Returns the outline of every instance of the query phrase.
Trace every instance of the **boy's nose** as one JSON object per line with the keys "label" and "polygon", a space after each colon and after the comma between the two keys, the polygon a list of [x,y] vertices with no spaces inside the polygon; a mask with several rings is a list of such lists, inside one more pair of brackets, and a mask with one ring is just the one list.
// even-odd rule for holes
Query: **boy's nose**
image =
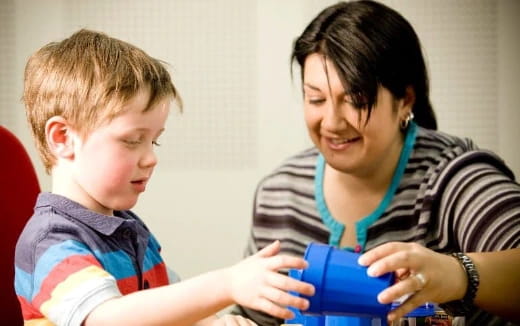
{"label": "boy's nose", "polygon": [[143,167],[152,167],[156,165],[158,161],[156,153],[152,150],[154,149],[149,149],[151,150],[147,150],[145,154],[143,156],[140,161],[140,165]]}

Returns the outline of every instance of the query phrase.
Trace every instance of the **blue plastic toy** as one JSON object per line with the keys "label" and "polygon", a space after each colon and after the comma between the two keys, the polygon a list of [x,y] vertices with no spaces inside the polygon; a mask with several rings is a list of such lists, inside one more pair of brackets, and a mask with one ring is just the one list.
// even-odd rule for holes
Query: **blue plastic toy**
{"label": "blue plastic toy", "polygon": [[[388,313],[397,304],[380,304],[377,300],[377,295],[395,282],[393,273],[388,273],[379,277],[370,277],[367,273],[367,267],[359,265],[357,261],[360,254],[342,250],[324,244],[310,243],[305,251],[304,258],[310,264],[306,270],[290,270],[289,274],[292,278],[313,284],[316,290],[314,297],[301,296],[309,299],[310,307],[304,312],[291,308],[295,315],[293,319],[287,320],[285,324],[300,324],[306,326],[372,326],[376,325],[387,326],[386,317]],[[426,304],[409,313],[407,317],[424,316],[434,315],[434,305]]]}

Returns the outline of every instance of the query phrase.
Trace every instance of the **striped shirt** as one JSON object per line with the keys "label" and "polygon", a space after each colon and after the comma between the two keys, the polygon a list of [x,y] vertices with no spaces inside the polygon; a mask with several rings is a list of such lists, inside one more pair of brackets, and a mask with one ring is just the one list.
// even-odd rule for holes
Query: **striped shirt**
{"label": "striped shirt", "polygon": [[[387,193],[379,205],[372,213],[356,223],[356,238],[363,252],[389,241],[416,242],[437,252],[473,252],[494,251],[520,247],[520,185],[514,181],[514,175],[493,152],[478,149],[471,140],[459,138],[439,132],[421,128],[412,123],[406,135],[398,164]],[[344,230],[344,225],[337,221],[328,210],[323,193],[323,184],[325,160],[316,148],[311,148],[291,157],[259,183],[255,198],[252,229],[245,255],[253,254],[275,240],[280,240],[284,254],[302,255],[310,242],[327,243],[337,247]],[[508,325],[503,321],[476,308],[467,318],[466,325]],[[254,320],[260,325],[279,325],[281,321],[242,307],[237,307],[236,312]]]}
{"label": "striped shirt", "polygon": [[158,287],[169,283],[168,273],[160,254],[160,245],[137,216],[129,211],[115,211],[113,217],[98,214],[64,197],[49,193],[41,193],[38,198],[35,208],[35,212],[20,236],[16,247],[15,262],[15,289],[22,308],[25,325],[81,325],[87,315],[98,305],[106,300],[147,288]]}

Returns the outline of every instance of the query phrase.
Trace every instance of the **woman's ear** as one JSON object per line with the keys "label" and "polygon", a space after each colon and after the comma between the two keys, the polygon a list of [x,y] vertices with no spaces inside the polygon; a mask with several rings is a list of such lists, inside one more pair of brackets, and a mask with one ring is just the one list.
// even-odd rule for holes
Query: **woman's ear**
{"label": "woman's ear", "polygon": [[405,90],[405,95],[403,101],[403,105],[407,110],[408,112],[412,112],[413,107],[416,99],[415,92],[414,88],[411,86],[407,86]]}
{"label": "woman's ear", "polygon": [[405,90],[405,93],[403,97],[398,100],[397,104],[397,108],[398,116],[401,121],[406,120],[409,115],[413,112],[413,105],[414,107],[416,97],[415,96],[415,92],[412,86],[407,86]]}
{"label": "woman's ear", "polygon": [[69,124],[66,119],[60,116],[53,116],[46,122],[45,129],[46,140],[50,150],[54,155],[58,159],[65,159],[70,160],[74,158],[74,134]]}

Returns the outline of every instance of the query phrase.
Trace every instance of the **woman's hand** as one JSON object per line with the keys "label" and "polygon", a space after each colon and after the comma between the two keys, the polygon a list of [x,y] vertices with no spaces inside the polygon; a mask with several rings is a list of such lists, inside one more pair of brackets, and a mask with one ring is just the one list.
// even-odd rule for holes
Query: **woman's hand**
{"label": "woman's hand", "polygon": [[280,248],[280,241],[275,241],[257,253],[229,268],[229,281],[231,285],[231,294],[233,301],[247,307],[262,311],[278,318],[287,319],[293,318],[293,313],[285,307],[290,306],[303,310],[307,309],[309,305],[308,300],[289,294],[288,290],[310,296],[314,294],[314,287],[310,284],[299,281],[277,272],[282,269],[303,269],[307,267],[306,261],[301,258],[284,255],[278,255]]}
{"label": "woman's hand", "polygon": [[389,313],[388,317],[390,321],[397,320],[419,306],[427,302],[442,303],[460,299],[464,296],[468,282],[466,274],[456,259],[450,256],[438,253],[415,243],[391,242],[382,245],[368,251],[360,257],[358,262],[362,265],[369,266],[367,273],[375,277],[391,272],[395,273],[397,282],[378,294],[378,301],[383,304],[391,303],[406,295],[410,295],[399,307]]}

